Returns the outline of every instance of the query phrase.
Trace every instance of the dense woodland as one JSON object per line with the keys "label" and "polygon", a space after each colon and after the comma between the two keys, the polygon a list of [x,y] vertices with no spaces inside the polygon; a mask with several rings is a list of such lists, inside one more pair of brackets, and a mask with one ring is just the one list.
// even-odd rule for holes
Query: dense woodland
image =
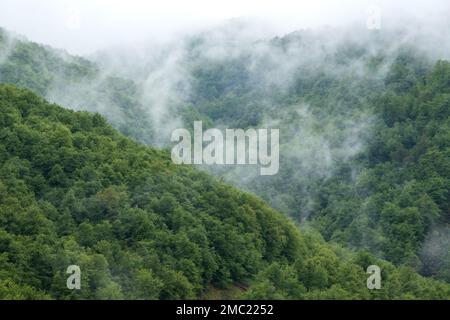
{"label": "dense woodland", "polygon": [[[428,68],[423,67],[423,61],[409,53],[401,52],[378,88],[376,81],[363,79],[357,86],[349,84],[359,79],[329,79],[325,77],[315,80],[300,81],[297,87],[286,95],[286,107],[278,125],[283,131],[284,138],[281,156],[280,175],[266,178],[264,183],[258,183],[259,177],[255,177],[243,186],[260,195],[270,203],[299,221],[306,220],[327,239],[355,248],[366,248],[377,255],[397,264],[407,264],[426,273],[449,281],[450,259],[450,247],[448,242],[434,243],[436,253],[433,257],[421,250],[427,236],[449,238],[450,201],[450,62],[440,61]],[[328,144],[332,164],[314,164],[315,156],[311,160],[296,148],[316,134],[324,137]],[[357,137],[363,144],[359,151],[348,157],[350,147],[345,144],[345,135],[351,139]],[[362,130],[351,126],[349,132],[345,124],[350,120],[357,124],[371,119]],[[309,115],[298,111],[298,104],[309,104]],[[302,133],[302,124],[313,122],[310,132]],[[279,111],[267,110],[268,114],[279,117]],[[312,140],[313,144],[321,141]],[[324,80],[327,88],[323,87]]]}
{"label": "dense woodland", "polygon": [[[99,115],[70,111],[48,103],[26,89],[19,90],[9,85],[1,85],[0,90],[1,117],[0,220],[1,269],[0,298],[137,298],[154,299],[194,298],[206,294],[210,286],[225,289],[238,284],[245,289],[242,296],[254,298],[445,298],[450,296],[450,286],[418,276],[411,267],[396,268],[386,262],[377,260],[367,252],[354,255],[341,248],[329,246],[315,232],[301,234],[296,226],[256,197],[238,191],[193,168],[171,164],[169,153],[142,146],[119,134]],[[371,293],[366,289],[365,267],[375,262],[383,266],[384,289]],[[65,288],[65,268],[71,264],[79,264],[83,272],[83,286],[81,290],[70,291]]]}
{"label": "dense woodland", "polygon": [[[165,299],[176,298],[224,297],[298,299],[450,298],[450,241],[449,236],[450,144],[450,62],[434,60],[412,46],[403,46],[384,55],[387,40],[376,34],[380,47],[368,50],[365,42],[343,41],[338,47],[328,48],[309,34],[296,33],[267,42],[272,55],[255,54],[258,44],[218,60],[204,53],[206,35],[186,41],[182,63],[190,74],[190,93],[169,107],[188,125],[194,120],[202,120],[210,126],[247,127],[275,126],[282,129],[280,173],[273,177],[246,176],[243,180],[241,171],[206,168],[219,179],[192,167],[172,165],[169,152],[138,144],[160,145],[152,122],[139,96],[145,88],[140,77],[130,80],[119,72],[107,74],[97,64],[0,32],[0,82],[14,84],[0,86],[0,298],[54,298],[58,299],[107,298]],[[292,81],[287,87],[268,80],[280,67],[277,59],[295,56],[304,46],[324,49],[323,66],[315,68],[308,58],[288,67]],[[72,263],[82,266],[84,285],[80,291],[67,291],[65,268]],[[366,290],[366,267],[375,263],[383,268],[383,288],[375,291]],[[101,113],[74,112],[46,102],[41,96],[71,108]],[[255,194],[249,195],[223,183],[222,179]]]}

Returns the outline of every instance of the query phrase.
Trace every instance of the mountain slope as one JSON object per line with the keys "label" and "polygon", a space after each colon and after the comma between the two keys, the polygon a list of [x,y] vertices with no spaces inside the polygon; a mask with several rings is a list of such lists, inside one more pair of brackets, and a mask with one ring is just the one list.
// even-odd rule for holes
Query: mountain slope
{"label": "mountain slope", "polygon": [[[142,146],[120,135],[100,115],[66,110],[48,103],[29,91],[8,85],[0,86],[0,298],[56,298],[60,299],[119,298],[165,299],[194,298],[204,294],[210,286],[225,287],[239,282],[247,288],[244,297],[256,298],[450,298],[450,286],[420,277],[410,268],[397,269],[388,263],[376,260],[368,254],[353,256],[344,250],[330,247],[314,234],[301,235],[295,226],[280,214],[253,196],[237,191],[192,168],[172,164],[168,153]],[[366,288],[365,266],[372,263],[382,265],[385,284],[382,290],[370,293]],[[66,268],[71,264],[80,265],[82,274],[82,290],[69,291],[66,287]]]}
{"label": "mountain slope", "polygon": [[119,77],[112,73],[103,71],[95,64],[83,58],[70,55],[62,50],[58,50],[23,39],[0,28],[0,82],[13,84],[17,86],[30,89],[41,96],[45,97],[54,102],[59,103],[76,110],[88,108],[92,112],[97,112],[107,117],[108,121],[125,134],[132,137],[136,140],[147,144],[153,141],[153,135],[152,124],[142,115],[146,113],[139,100],[140,91],[132,80]]}
{"label": "mountain slope", "polygon": [[[63,273],[68,264],[80,264],[88,283],[77,297],[114,297],[144,294],[148,298],[194,297],[212,282],[222,285],[249,278],[264,261],[294,256],[300,245],[294,227],[260,201],[213,181],[207,176],[194,170],[173,165],[168,154],[140,146],[119,135],[98,115],[71,112],[49,104],[27,91],[20,91],[8,86],[1,86],[1,160],[2,274],[16,281],[48,290],[58,299],[64,290]],[[141,284],[143,292],[134,292]]]}
{"label": "mountain slope", "polygon": [[[153,145],[170,137],[165,131],[155,134],[154,121],[149,113],[152,103],[165,108],[169,118],[182,118],[184,127],[192,127],[192,121],[201,119],[208,127],[275,127],[281,129],[280,171],[276,176],[262,177],[246,169],[217,167],[206,169],[227,181],[256,194],[278,210],[299,222],[318,230],[327,241],[335,242],[355,250],[366,249],[377,256],[399,265],[407,264],[423,274],[449,281],[450,252],[449,221],[450,178],[448,168],[449,151],[448,62],[438,62],[419,43],[412,43],[409,32],[394,30],[356,34],[336,29],[332,40],[327,32],[297,32],[267,41],[243,43],[236,34],[205,34],[185,40],[179,47],[169,48],[161,61],[135,66],[141,72],[132,81],[114,76],[88,61],[59,53],[50,48],[4,36],[1,41],[0,80],[27,87],[66,106],[102,113],[121,132],[137,141]],[[143,93],[150,94],[154,99],[143,99]],[[171,103],[161,103],[168,95]],[[101,67],[110,68],[105,60]]]}
{"label": "mountain slope", "polygon": [[[448,270],[450,263],[449,213],[450,209],[450,135],[450,111],[448,100],[450,70],[448,61],[436,59],[420,39],[421,35],[399,30],[346,34],[344,29],[333,32],[295,32],[284,37],[245,46],[238,42],[215,42],[205,35],[192,44],[186,59],[180,62],[192,71],[190,105],[194,111],[189,121],[201,116],[211,127],[271,127],[280,129],[280,172],[275,176],[261,177],[256,173],[238,168],[213,168],[211,172],[221,175],[228,181],[256,194],[284,213],[319,230],[326,240],[336,242],[357,250],[363,248],[398,265],[407,264],[426,274],[450,281]],[[228,54],[211,54],[222,50]],[[450,56],[443,48],[442,56]],[[413,35],[418,42],[410,41]]]}

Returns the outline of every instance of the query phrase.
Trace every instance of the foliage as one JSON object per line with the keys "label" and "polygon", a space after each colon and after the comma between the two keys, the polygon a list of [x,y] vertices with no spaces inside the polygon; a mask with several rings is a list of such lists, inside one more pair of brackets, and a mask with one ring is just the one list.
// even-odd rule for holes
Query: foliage
{"label": "foliage", "polygon": [[[47,102],[29,91],[8,85],[0,85],[0,148],[1,152],[0,167],[0,297],[4,299],[40,299],[45,298],[68,299],[169,299],[194,298],[203,295],[210,285],[225,288],[238,282],[250,286],[244,296],[255,298],[322,298],[335,297],[372,298],[365,287],[365,265],[357,265],[350,254],[347,258],[339,257],[339,251],[324,243],[318,235],[301,234],[290,221],[255,197],[238,191],[192,168],[172,164],[168,153],[142,146],[120,135],[100,115],[66,110]],[[412,270],[403,271],[387,264],[388,292],[372,297],[449,298],[450,286],[417,276]],[[81,290],[66,289],[66,267],[79,264],[82,274]],[[410,276],[413,280],[406,286],[400,285],[400,278]]]}

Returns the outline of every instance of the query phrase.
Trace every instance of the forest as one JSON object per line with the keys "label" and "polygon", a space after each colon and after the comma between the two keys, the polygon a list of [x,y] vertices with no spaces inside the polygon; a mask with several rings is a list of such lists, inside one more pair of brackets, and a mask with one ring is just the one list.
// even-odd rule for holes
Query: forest
{"label": "forest", "polygon": [[[450,295],[450,285],[419,276],[411,267],[403,266],[398,268],[365,252],[355,255],[341,247],[328,245],[318,233],[312,231],[301,233],[294,224],[254,196],[238,191],[193,168],[173,164],[168,153],[140,145],[118,133],[100,115],[70,111],[49,103],[26,89],[18,89],[10,85],[0,85],[1,125],[0,211],[1,215],[1,268],[0,297],[4,299],[54,298],[59,299],[166,299],[195,298],[222,289],[239,288],[230,294],[259,299],[272,298],[445,298]],[[371,293],[366,288],[366,266],[375,262],[382,266],[386,285],[382,290]],[[85,284],[80,291],[68,291],[65,287],[65,267],[75,263],[81,266]]]}
{"label": "forest", "polygon": [[[382,34],[348,35],[331,43],[328,36],[303,31],[272,39],[246,43],[224,31],[227,41],[215,42],[216,36],[206,33],[179,41],[183,53],[176,63],[179,77],[172,77],[173,65],[166,70],[165,49],[151,56],[139,73],[133,74],[102,57],[82,58],[0,32],[0,116],[0,299],[172,299],[195,298],[300,299],[450,299],[450,62],[438,59],[409,42],[399,45],[398,33]],[[280,173],[267,177],[240,167],[227,167],[174,165],[170,158],[170,130],[178,126],[189,127],[200,119],[206,127],[231,128],[280,128]],[[65,268],[73,263],[81,266],[84,281],[81,290],[67,291]],[[366,290],[366,268],[374,263],[382,268],[383,287],[379,290]]]}

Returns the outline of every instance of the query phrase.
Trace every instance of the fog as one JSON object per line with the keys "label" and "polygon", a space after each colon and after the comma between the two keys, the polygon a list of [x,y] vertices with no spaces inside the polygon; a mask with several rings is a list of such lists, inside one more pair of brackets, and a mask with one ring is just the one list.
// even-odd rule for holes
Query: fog
{"label": "fog", "polygon": [[[152,127],[154,138],[140,137],[140,141],[151,141],[152,146],[167,146],[172,130],[184,125],[180,110],[187,107],[196,93],[194,73],[199,69],[248,61],[241,68],[247,80],[236,85],[245,85],[248,92],[256,92],[252,101],[263,118],[259,125],[266,127],[283,126],[288,134],[284,134],[285,156],[297,163],[299,180],[305,172],[327,177],[332,172],[336,162],[347,160],[362,150],[364,143],[359,137],[369,130],[374,120],[372,114],[358,114],[357,109],[340,123],[328,120],[327,116],[310,110],[319,110],[318,106],[298,103],[291,106],[282,114],[278,109],[281,105],[271,97],[292,89],[296,81],[323,73],[332,80],[351,76],[353,85],[368,78],[372,81],[383,79],[399,49],[406,44],[426,53],[432,60],[450,57],[450,43],[446,41],[450,8],[447,1],[326,1],[251,0],[247,1],[158,1],[54,0],[1,0],[0,11],[1,26],[25,36],[31,40],[82,55],[97,63],[100,67],[96,78],[71,86],[57,75],[45,94],[46,98],[69,108],[97,111],[105,115],[113,123],[122,125],[124,112],[101,94],[101,89],[109,75],[118,75],[133,81],[138,88],[134,97],[142,107],[141,118],[146,120]],[[352,59],[351,64],[335,61],[344,43],[366,51],[363,58]],[[365,67],[365,58],[379,54],[385,55],[383,64],[370,74]],[[379,15],[380,36],[368,29],[370,20],[374,13]],[[275,45],[271,40],[277,36],[282,37],[290,33],[292,40],[285,45]],[[295,126],[278,122],[289,118],[292,111],[297,113]],[[253,177],[239,171],[234,176],[241,181],[253,181]],[[0,52],[0,61],[6,59],[11,49],[9,45]],[[219,123],[215,126],[239,126],[239,123]],[[248,105],[234,106],[245,110]],[[318,133],[318,126],[325,129]]]}
{"label": "fog", "polygon": [[30,40],[68,50],[72,54],[89,54],[105,47],[149,41],[166,41],[175,35],[213,27],[229,19],[237,18],[251,20],[256,27],[252,32],[270,36],[283,34],[298,29],[326,26],[338,26],[351,23],[364,27],[373,6],[379,8],[383,24],[395,23],[408,24],[411,20],[434,21],[437,16],[448,14],[450,5],[444,0],[432,0],[428,1],[348,0],[339,1],[327,0],[306,1],[292,0],[230,0],[226,1],[194,0],[189,1],[177,0],[155,1],[133,0],[124,1],[116,0],[0,0],[0,19],[2,27],[27,36]]}
{"label": "fog", "polygon": [[[189,127],[204,116],[211,126],[222,129],[252,127],[280,129],[280,172],[272,177],[261,177],[257,166],[200,166],[221,179],[260,196],[275,208],[303,222],[315,212],[318,185],[348,169],[351,182],[355,183],[364,178],[364,168],[354,160],[363,153],[380,119],[370,107],[369,95],[382,92],[391,64],[404,52],[431,67],[439,58],[450,59],[450,42],[448,38],[450,7],[447,1],[432,0],[428,1],[290,1],[286,0],[214,1],[199,0],[187,1],[109,1],[105,0],[55,1],[0,0],[0,26],[41,44],[46,44],[87,58],[95,70],[87,76],[73,79],[67,73],[50,70],[46,55],[37,55],[27,62],[44,69],[49,83],[40,93],[47,99],[68,108],[100,112],[119,130],[142,143],[169,149],[171,133],[176,128]],[[433,275],[443,268],[439,263],[449,251],[448,227],[430,232],[421,254],[430,263],[423,265],[424,273]],[[349,214],[357,226],[369,229],[369,220],[362,206]],[[8,38],[0,46],[0,65],[7,61],[16,43]],[[379,242],[368,234],[362,236],[361,244]],[[57,55],[68,61],[74,58],[59,51]],[[370,25],[375,13],[381,19]],[[382,61],[373,67],[369,65],[374,61]],[[192,116],[186,122],[185,111]]]}
{"label": "fog", "polygon": [[[263,120],[258,124],[263,127],[284,128],[282,153],[290,167],[297,168],[290,178],[303,182],[311,173],[323,179],[331,175],[337,163],[349,160],[363,149],[365,144],[363,136],[369,132],[374,119],[372,114],[360,114],[356,109],[340,119],[316,112],[320,106],[296,103],[281,112],[281,106],[272,97],[292,89],[296,81],[323,73],[331,79],[350,77],[354,86],[364,80],[377,81],[382,80],[402,45],[411,45],[435,59],[450,57],[449,42],[445,40],[448,22],[446,17],[450,7],[446,1],[313,1],[261,0],[217,2],[201,0],[187,1],[108,1],[2,0],[0,14],[1,26],[23,35],[31,40],[82,55],[96,62],[101,68],[95,79],[79,83],[75,86],[66,85],[65,79],[55,78],[45,96],[49,100],[70,108],[101,112],[115,125],[123,125],[124,113],[99,92],[109,75],[118,75],[134,81],[138,89],[134,97],[142,107],[141,118],[147,121],[153,132],[153,137],[138,137],[140,141],[151,141],[152,146],[167,147],[171,133],[176,128],[184,126],[180,110],[189,106],[196,94],[194,73],[199,69],[248,61],[246,65],[241,66],[247,80],[236,85],[245,85],[247,91],[256,93],[252,100]],[[259,175],[249,170],[217,168],[218,173],[246,188],[254,184]],[[367,51],[362,58],[352,59],[351,63],[342,63],[335,60],[344,44]],[[365,68],[366,58],[380,53],[385,56],[384,63],[371,73]],[[367,26],[374,13],[379,15],[380,38]],[[273,37],[282,37],[297,30],[303,30],[290,36],[293,40],[282,46],[272,44]],[[239,123],[219,123],[214,126],[239,127]],[[285,123],[295,111],[295,125]],[[236,105],[244,110],[249,105]]]}

